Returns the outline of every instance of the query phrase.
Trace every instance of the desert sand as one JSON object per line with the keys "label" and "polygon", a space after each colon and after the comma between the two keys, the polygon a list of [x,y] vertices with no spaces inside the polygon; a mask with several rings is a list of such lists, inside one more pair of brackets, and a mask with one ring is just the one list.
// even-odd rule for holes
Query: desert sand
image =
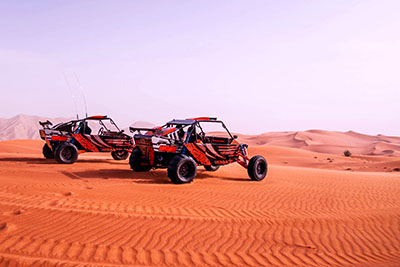
{"label": "desert sand", "polygon": [[[127,160],[118,162],[106,154],[82,154],[74,165],[61,165],[52,160],[44,160],[40,152],[43,142],[28,140],[0,141],[0,266],[11,264],[26,266],[69,266],[84,265],[113,266],[121,265],[184,266],[196,265],[203,266],[344,266],[400,266],[400,178],[400,158],[393,156],[354,155],[346,158],[327,147],[321,147],[320,153],[298,148],[260,145],[249,147],[250,155],[260,154],[265,156],[270,164],[267,178],[260,182],[250,182],[245,169],[236,164],[222,167],[216,172],[206,172],[200,166],[197,177],[192,184],[174,185],[170,183],[165,170],[157,170],[146,173],[136,173],[130,170]],[[370,147],[365,147],[363,151],[370,151]]]}
{"label": "desert sand", "polygon": [[260,145],[279,146],[295,148],[316,152],[340,155],[342,155],[344,151],[348,149],[354,154],[369,155],[400,156],[400,137],[380,135],[368,135],[359,133],[352,131],[343,132],[335,131],[313,130],[308,130],[306,131],[272,132],[265,133],[260,135],[244,135],[238,134],[240,140],[250,145]]}

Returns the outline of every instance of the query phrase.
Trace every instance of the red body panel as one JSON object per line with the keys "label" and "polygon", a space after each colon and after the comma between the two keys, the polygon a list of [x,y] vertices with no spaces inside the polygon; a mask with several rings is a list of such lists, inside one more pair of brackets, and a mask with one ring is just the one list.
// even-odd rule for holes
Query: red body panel
{"label": "red body panel", "polygon": [[92,143],[88,140],[81,134],[72,134],[72,135],[82,146],[86,151],[95,152],[99,152],[99,149]]}
{"label": "red body panel", "polygon": [[193,156],[200,164],[207,165],[211,165],[211,163],[207,156],[206,155],[204,148],[202,150],[198,144],[192,143],[186,143],[185,146]]}
{"label": "red body panel", "polygon": [[65,136],[52,136],[51,139],[53,141],[66,141],[67,139],[67,137]]}
{"label": "red body panel", "polygon": [[193,156],[200,164],[205,165],[223,165],[231,163],[236,161],[240,155],[240,146],[237,144],[228,145],[216,144],[193,143],[189,143],[184,145]]}

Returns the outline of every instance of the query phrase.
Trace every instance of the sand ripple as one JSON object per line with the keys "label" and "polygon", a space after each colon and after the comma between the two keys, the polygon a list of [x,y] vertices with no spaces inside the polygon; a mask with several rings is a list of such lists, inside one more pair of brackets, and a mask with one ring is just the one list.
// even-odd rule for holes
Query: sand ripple
{"label": "sand ripple", "polygon": [[126,161],[122,164],[107,160],[92,161],[88,158],[71,166],[49,164],[37,156],[15,155],[20,161],[6,160],[0,157],[0,265],[16,264],[28,266],[85,266],[89,265],[108,266],[131,265],[174,266],[341,266],[346,265],[395,266],[400,264],[400,174],[393,172],[351,172],[272,164],[267,179],[261,182],[252,182],[247,179],[245,170],[235,165],[225,167],[214,173],[199,171],[199,176],[193,184],[180,186],[170,184],[164,170],[136,174],[130,171]]}

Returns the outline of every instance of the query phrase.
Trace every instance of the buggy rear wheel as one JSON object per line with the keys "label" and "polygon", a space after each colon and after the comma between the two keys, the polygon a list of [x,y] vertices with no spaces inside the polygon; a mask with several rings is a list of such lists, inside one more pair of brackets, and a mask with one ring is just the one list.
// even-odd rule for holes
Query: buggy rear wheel
{"label": "buggy rear wheel", "polygon": [[47,142],[43,147],[42,152],[45,158],[48,159],[52,159],[54,158],[54,154],[53,152],[47,144]]}
{"label": "buggy rear wheel", "polygon": [[251,158],[248,165],[248,174],[251,179],[252,180],[256,181],[260,181],[264,179],[267,173],[268,167],[267,163],[264,157],[260,156],[255,156]]}
{"label": "buggy rear wheel", "polygon": [[129,152],[125,150],[121,150],[123,151],[115,151],[111,152],[111,154],[114,160],[124,160],[128,158],[129,154]]}
{"label": "buggy rear wheel", "polygon": [[187,156],[183,155],[176,155],[170,162],[168,168],[168,177],[170,178],[171,182],[177,184],[188,183],[192,182],[197,172],[197,166],[194,160],[191,158]]}
{"label": "buggy rear wheel", "polygon": [[204,168],[208,171],[213,171],[213,172],[218,170],[220,166],[210,165],[204,165]]}
{"label": "buggy rear wheel", "polygon": [[138,147],[136,147],[132,152],[130,156],[129,162],[131,169],[135,171],[136,172],[144,172],[151,171],[149,170],[153,167],[147,162],[146,163],[146,159],[142,158],[142,153]]}
{"label": "buggy rear wheel", "polygon": [[73,144],[69,143],[64,143],[57,146],[57,147],[54,155],[58,163],[65,164],[71,164],[75,162],[77,160],[78,156],[78,151],[76,147]]}

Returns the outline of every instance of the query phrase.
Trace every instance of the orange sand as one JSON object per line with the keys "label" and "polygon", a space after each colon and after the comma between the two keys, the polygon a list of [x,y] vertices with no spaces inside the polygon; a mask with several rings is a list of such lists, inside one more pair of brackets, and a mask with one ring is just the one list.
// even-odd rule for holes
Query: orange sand
{"label": "orange sand", "polygon": [[400,156],[400,137],[396,137],[380,135],[375,136],[362,134],[351,131],[344,132],[317,130],[307,130],[309,131],[287,132],[271,132],[253,136],[249,135],[239,135],[239,140],[250,145],[260,145],[279,146],[297,148],[316,152],[343,155],[343,152],[348,149],[354,154],[393,156]]}
{"label": "orange sand", "polygon": [[357,156],[348,158],[292,148],[261,146],[250,148],[250,154],[263,154],[270,163],[268,176],[263,182],[250,182],[245,169],[236,164],[224,167],[214,173],[206,172],[200,167],[196,178],[192,184],[174,185],[170,183],[165,169],[136,174],[130,170],[127,160],[118,163],[105,154],[83,154],[74,165],[61,165],[52,160],[44,160],[41,155],[42,141],[0,141],[0,265],[14,264],[28,266],[57,265],[67,266],[86,265],[110,266],[117,265],[166,265],[183,266],[194,265],[257,266],[266,265],[301,266],[336,266],[341,265],[400,266],[400,172],[391,171],[400,165],[399,157]]}

